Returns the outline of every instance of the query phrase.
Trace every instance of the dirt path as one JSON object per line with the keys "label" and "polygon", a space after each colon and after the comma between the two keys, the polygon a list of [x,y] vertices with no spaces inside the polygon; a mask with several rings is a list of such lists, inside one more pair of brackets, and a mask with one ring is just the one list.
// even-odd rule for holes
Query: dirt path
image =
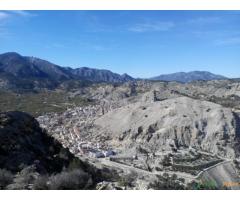
{"label": "dirt path", "polygon": [[233,161],[231,160],[225,160],[221,162],[207,168],[203,170],[198,174],[195,176],[192,175],[187,173],[182,172],[166,171],[152,172],[141,169],[131,166],[115,162],[111,161],[108,159],[107,158],[97,159],[88,158],[89,161],[98,165],[105,166],[113,168],[121,169],[121,170],[129,172],[132,171],[137,173],[141,175],[151,176],[162,175],[165,173],[167,173],[171,175],[175,174],[180,178],[184,178],[186,182],[190,182],[197,179],[201,178],[202,176],[210,171],[213,171],[214,169],[224,165]]}
{"label": "dirt path", "polygon": [[126,165],[119,163],[111,161],[107,159],[101,159],[100,163],[106,166],[112,167],[119,168],[123,170],[132,171],[139,173],[139,174],[143,174],[151,176],[162,175],[165,173],[167,173],[171,175],[176,174],[178,177],[183,178],[188,182],[189,181],[191,181],[195,179],[195,177],[190,174],[185,173],[181,172],[166,171],[152,172],[144,170],[131,166]]}

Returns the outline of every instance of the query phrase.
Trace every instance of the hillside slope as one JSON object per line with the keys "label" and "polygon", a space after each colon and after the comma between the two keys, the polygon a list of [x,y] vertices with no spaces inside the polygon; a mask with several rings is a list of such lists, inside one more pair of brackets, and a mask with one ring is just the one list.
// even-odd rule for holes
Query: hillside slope
{"label": "hillside slope", "polygon": [[177,98],[149,103],[143,103],[139,102],[134,104],[130,104],[121,108],[109,112],[96,120],[95,123],[99,135],[103,134],[107,137],[112,138],[107,141],[112,145],[114,145],[129,149],[139,145],[152,148],[157,152],[169,150],[174,146],[176,149],[192,147],[230,158],[238,157],[240,152],[234,146],[236,141],[240,136],[237,131],[239,122],[230,109],[222,107],[220,105],[205,101],[196,100],[186,97]]}

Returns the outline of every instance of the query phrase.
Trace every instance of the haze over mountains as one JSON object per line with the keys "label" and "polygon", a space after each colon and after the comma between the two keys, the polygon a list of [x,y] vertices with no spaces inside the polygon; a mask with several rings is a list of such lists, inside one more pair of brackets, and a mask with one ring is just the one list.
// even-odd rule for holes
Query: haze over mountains
{"label": "haze over mountains", "polygon": [[[93,82],[119,83],[137,80],[127,74],[122,74],[122,75],[103,69],[97,69],[85,67],[76,68],[64,67],[54,64],[48,61],[33,57],[25,56],[21,56],[20,54],[13,52],[8,53],[0,54],[0,87],[5,89],[18,88],[24,89],[41,88],[46,88],[51,89],[55,88],[64,83],[66,83],[68,86],[73,84],[79,84],[86,83],[86,81]],[[157,77],[150,78],[150,80],[168,81],[175,81],[179,82],[186,83],[198,80],[211,80],[228,79],[225,77],[220,75],[216,75],[209,72],[201,71],[194,71],[188,73],[182,72],[165,75],[155,76]]]}

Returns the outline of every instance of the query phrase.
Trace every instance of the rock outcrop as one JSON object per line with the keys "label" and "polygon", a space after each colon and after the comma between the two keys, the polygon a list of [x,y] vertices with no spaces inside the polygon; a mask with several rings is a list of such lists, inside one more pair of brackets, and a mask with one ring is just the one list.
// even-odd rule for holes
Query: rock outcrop
{"label": "rock outcrop", "polygon": [[181,97],[162,101],[158,101],[150,103],[143,103],[139,102],[134,104],[130,104],[126,106],[109,112],[95,121],[95,125],[99,135],[108,136],[113,139],[108,141],[112,144],[110,145],[121,147],[125,149],[135,147],[138,145],[153,148],[155,152],[166,150],[170,150],[172,148],[187,148],[192,147],[230,158],[233,158],[239,154],[238,150],[234,146],[239,137],[237,129],[239,129],[238,124],[238,120],[232,112],[231,109],[225,108],[220,105],[205,101],[196,100],[186,97]]}

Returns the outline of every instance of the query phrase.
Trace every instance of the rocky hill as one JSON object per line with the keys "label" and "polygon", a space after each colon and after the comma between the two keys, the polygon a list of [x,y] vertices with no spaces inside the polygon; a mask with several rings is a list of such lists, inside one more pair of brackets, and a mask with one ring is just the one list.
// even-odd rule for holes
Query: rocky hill
{"label": "rocky hill", "polygon": [[231,110],[210,102],[196,100],[186,97],[180,97],[173,99],[148,103],[137,103],[128,105],[107,113],[95,121],[95,124],[98,130],[98,135],[104,135],[109,138],[109,144],[126,149],[135,148],[138,146],[149,148],[149,152],[153,152],[152,147],[154,149],[154,153],[171,150],[173,148],[179,149],[191,147],[230,158],[234,158],[240,156],[240,151],[236,148],[235,143],[240,139],[239,130],[239,119],[235,117]]}
{"label": "rocky hill", "polygon": [[179,72],[170,74],[166,74],[158,76],[151,78],[151,80],[171,81],[175,81],[184,83],[188,83],[194,81],[202,80],[206,81],[211,80],[220,80],[227,79],[226,77],[219,75],[214,74],[206,71],[192,71],[190,72]]}

